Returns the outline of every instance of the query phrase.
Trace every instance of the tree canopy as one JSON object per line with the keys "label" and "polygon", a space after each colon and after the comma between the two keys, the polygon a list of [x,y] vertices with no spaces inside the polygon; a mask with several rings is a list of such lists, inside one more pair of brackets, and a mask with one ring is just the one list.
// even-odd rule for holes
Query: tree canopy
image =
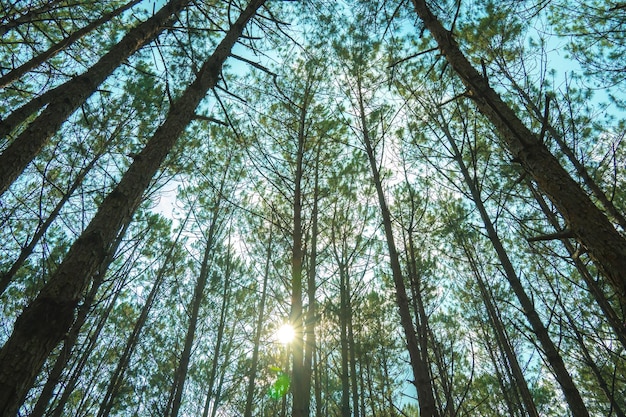
{"label": "tree canopy", "polygon": [[[0,416],[293,416],[391,417],[534,416],[625,416],[626,407],[626,85],[623,56],[626,4],[610,0],[594,0],[578,6],[569,1],[415,0],[106,0],[0,0],[0,346]],[[292,339],[278,337],[288,328]]]}

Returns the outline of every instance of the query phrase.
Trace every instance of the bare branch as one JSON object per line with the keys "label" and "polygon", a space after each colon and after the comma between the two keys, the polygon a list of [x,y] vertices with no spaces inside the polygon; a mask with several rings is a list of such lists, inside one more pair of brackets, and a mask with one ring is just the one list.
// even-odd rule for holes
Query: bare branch
{"label": "bare branch", "polygon": [[571,230],[565,228],[565,230],[558,232],[527,238],[527,242],[532,243],[530,242],[545,241],[556,240],[574,238],[574,235]]}

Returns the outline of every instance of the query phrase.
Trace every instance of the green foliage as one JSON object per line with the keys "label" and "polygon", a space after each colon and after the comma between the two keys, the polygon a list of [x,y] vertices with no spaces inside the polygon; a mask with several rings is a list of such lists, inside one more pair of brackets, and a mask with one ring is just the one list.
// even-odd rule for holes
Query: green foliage
{"label": "green foliage", "polygon": [[[303,238],[303,294],[309,289],[308,277],[315,271],[316,316],[311,415],[340,415],[342,390],[340,327],[350,321],[353,333],[348,357],[356,363],[348,370],[349,390],[358,394],[361,415],[418,416],[410,370],[396,305],[380,209],[363,143],[365,133],[372,139],[406,283],[414,285],[408,299],[416,325],[420,323],[418,295],[427,316],[425,345],[442,416],[508,415],[516,395],[471,267],[475,266],[484,279],[540,414],[548,417],[566,415],[568,410],[505,279],[458,163],[463,161],[522,281],[591,411],[606,416],[626,386],[623,347],[562,241],[527,242],[554,229],[531,190],[529,178],[503,148],[500,139],[436,48],[431,36],[423,30],[408,1],[316,1],[269,3],[238,45],[221,74],[218,86],[202,100],[196,116],[163,164],[116,252],[73,352],[55,351],[35,384],[43,387],[53,360],[66,353],[70,359],[55,393],[76,383],[62,411],[69,415],[94,415],[157,276],[163,281],[119,388],[111,415],[167,415],[198,277],[204,268],[208,278],[199,311],[180,415],[218,415],[243,415],[254,347],[258,352],[251,415],[289,415],[294,385],[286,364],[292,359],[270,334],[291,309],[293,235],[300,231]],[[7,271],[50,215],[52,222],[0,298],[0,340],[5,341],[21,311],[35,297],[115,185],[132,164],[231,23],[245,2],[194,1],[156,41],[129,58],[69,119],[0,201],[0,275]],[[624,6],[618,2],[594,0],[580,4],[564,1],[538,2],[476,0],[428,2],[473,63],[534,132],[544,132],[544,141],[577,181],[573,165],[555,139],[557,132],[621,212],[626,209],[624,86]],[[123,2],[53,1],[1,2],[0,26],[47,3],[55,7],[2,35],[0,42],[0,75]],[[0,92],[0,112],[3,116],[89,67],[128,30],[151,15],[153,2],[143,2]],[[623,324],[623,312],[608,285],[599,280],[599,287]],[[576,247],[577,258],[596,280],[600,273],[582,247]],[[262,284],[267,276],[265,314],[258,318]],[[34,388],[21,413],[29,414],[39,390]],[[293,230],[295,206],[301,207],[301,230]],[[598,374],[612,385],[608,397],[598,380]],[[313,248],[313,217],[317,218],[317,248]],[[303,296],[303,315],[313,308]],[[0,150],[13,139],[0,137]],[[579,64],[563,58],[565,49]],[[294,200],[297,180],[302,197]],[[582,353],[587,350],[598,373]],[[451,147],[448,134],[458,146],[458,153]],[[60,404],[54,399],[47,413]],[[68,200],[53,214],[62,198]],[[557,213],[547,201],[547,212]]]}

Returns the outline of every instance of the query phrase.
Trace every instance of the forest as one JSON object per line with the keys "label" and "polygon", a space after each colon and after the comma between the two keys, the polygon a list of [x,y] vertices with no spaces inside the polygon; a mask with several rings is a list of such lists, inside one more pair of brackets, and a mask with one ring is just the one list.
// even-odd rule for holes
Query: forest
{"label": "forest", "polygon": [[617,0],[203,0],[0,0],[0,417],[217,416],[266,417],[525,417],[625,417],[626,409],[626,4]]}

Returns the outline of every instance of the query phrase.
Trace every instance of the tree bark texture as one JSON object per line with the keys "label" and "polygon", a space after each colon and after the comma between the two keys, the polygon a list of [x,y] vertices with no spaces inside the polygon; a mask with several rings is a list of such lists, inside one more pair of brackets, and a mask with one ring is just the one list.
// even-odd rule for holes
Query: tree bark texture
{"label": "tree bark texture", "polygon": [[202,66],[195,80],[172,106],[166,119],[136,158],[113,191],[105,198],[98,211],[86,229],[72,246],[63,261],[38,295],[24,310],[16,322],[12,333],[0,352],[0,416],[13,417],[50,353],[61,341],[73,322],[75,310],[84,291],[96,270],[109,251],[112,243],[123,226],[130,221],[154,175],[194,115],[197,106],[208,90],[216,85],[223,64],[230,54],[233,47],[242,34],[245,26],[266,0],[253,0],[242,12],[213,53]]}
{"label": "tree bark texture", "polygon": [[85,73],[72,79],[34,99],[13,112],[4,120],[0,121],[0,137],[8,135],[36,111],[45,106],[40,115],[26,127],[0,155],[0,196],[4,193],[13,182],[44,147],[49,139],[57,132],[65,120],[83,103],[91,96],[101,83],[131,55],[145,45],[152,41],[170,24],[177,18],[177,13],[189,4],[190,0],[172,0],[152,17],[128,32],[126,36]]}
{"label": "tree bark texture", "polygon": [[596,264],[606,277],[622,301],[626,301],[626,240],[622,237],[600,209],[594,203],[542,142],[521,121],[512,110],[488,84],[488,80],[475,69],[461,51],[451,32],[445,29],[428,7],[425,0],[412,0],[417,13],[438,44],[440,50],[467,88],[467,95],[471,97],[482,114],[486,116],[500,133],[506,147],[513,157],[531,176],[543,192],[553,201],[577,240],[586,247]]}

